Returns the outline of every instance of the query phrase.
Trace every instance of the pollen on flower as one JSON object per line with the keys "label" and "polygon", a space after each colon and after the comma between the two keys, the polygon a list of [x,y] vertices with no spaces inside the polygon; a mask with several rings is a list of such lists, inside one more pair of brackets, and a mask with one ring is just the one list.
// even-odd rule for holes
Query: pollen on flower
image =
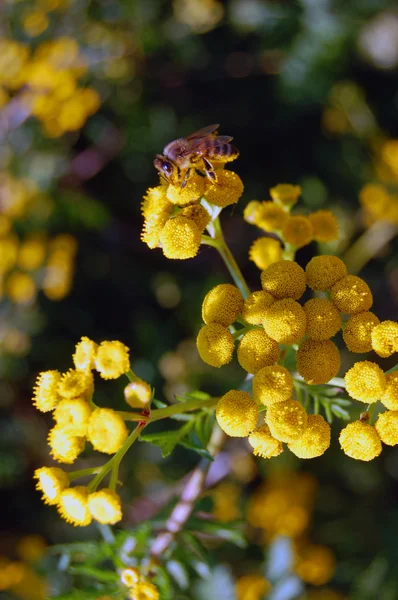
{"label": "pollen on flower", "polygon": [[351,352],[358,353],[364,353],[372,351],[372,345],[371,334],[374,327],[380,323],[378,317],[370,311],[365,311],[350,316],[350,318],[346,321],[343,332],[343,338],[347,347]]}
{"label": "pollen on flower", "polygon": [[398,445],[398,411],[386,411],[386,412],[379,414],[378,418],[375,424],[376,431],[382,442],[388,445],[393,446]]}
{"label": "pollen on flower", "polygon": [[309,338],[317,340],[325,340],[334,336],[341,329],[341,320],[340,313],[331,301],[323,298],[314,298],[306,302],[303,307],[306,314],[307,320],[306,333]]}
{"label": "pollen on flower", "polygon": [[371,340],[373,350],[380,356],[384,358],[390,357],[393,353],[398,352],[398,322],[387,320],[380,323],[372,329]]}
{"label": "pollen on flower", "polygon": [[305,459],[309,459],[321,456],[330,446],[331,430],[329,424],[325,421],[321,415],[308,415],[307,425],[302,435],[296,440],[288,444],[289,450],[299,458]]}
{"label": "pollen on flower", "polygon": [[361,361],[354,364],[352,368],[348,370],[345,376],[345,381],[347,393],[356,400],[366,403],[374,403],[380,399],[386,387],[386,378],[383,371],[377,364],[370,361]]}
{"label": "pollen on flower", "polygon": [[268,336],[277,342],[283,344],[291,344],[299,342],[305,334],[306,328],[306,313],[300,304],[291,298],[287,298],[275,302],[265,309],[265,318],[263,322],[264,329]]}
{"label": "pollen on flower", "polygon": [[174,204],[180,206],[185,206],[199,200],[204,195],[205,187],[205,179],[197,173],[187,179],[185,187],[170,185],[167,190],[167,199]]}
{"label": "pollen on flower", "polygon": [[306,339],[300,345],[296,355],[297,363],[297,370],[307,383],[311,385],[317,385],[326,383],[336,376],[340,368],[340,354],[336,345],[330,340],[316,341],[318,340]]}
{"label": "pollen on flower", "polygon": [[70,370],[62,375],[58,387],[59,394],[64,398],[75,398],[86,395],[92,390],[93,381],[91,373],[79,370],[70,369]]}
{"label": "pollen on flower", "polygon": [[38,480],[36,485],[36,489],[42,492],[44,501],[46,504],[53,505],[57,504],[61,493],[65,489],[69,486],[69,481],[67,473],[60,468],[52,467],[42,467],[34,471],[34,478]]}
{"label": "pollen on flower", "polygon": [[54,411],[53,417],[59,427],[67,429],[69,433],[75,436],[85,436],[87,432],[88,421],[91,414],[92,410],[88,402],[83,398],[76,398],[72,399],[63,399],[59,402]]}
{"label": "pollen on flower", "polygon": [[334,284],[331,289],[331,298],[333,302],[340,311],[347,314],[353,314],[369,310],[372,305],[373,301],[371,290],[365,281],[359,277],[352,275],[347,275]]}
{"label": "pollen on flower", "polygon": [[398,410],[398,371],[396,371],[391,373],[387,373],[385,376],[386,386],[383,393],[380,397],[380,401],[382,402],[384,406],[390,410]]}
{"label": "pollen on flower", "polygon": [[274,364],[278,361],[280,350],[277,342],[270,338],[264,330],[260,329],[255,329],[247,332],[243,335],[238,346],[237,353],[238,362],[246,371],[253,374],[263,367]]}
{"label": "pollen on flower", "polygon": [[197,226],[200,231],[203,232],[211,220],[211,216],[205,208],[199,204],[195,204],[197,205],[188,206],[182,209],[179,214],[193,221]]}
{"label": "pollen on flower", "polygon": [[375,428],[372,426],[362,421],[356,421],[349,424],[340,431],[339,441],[343,452],[350,457],[357,460],[369,461],[379,456],[382,450],[382,444]]}
{"label": "pollen on flower", "polygon": [[129,592],[129,600],[159,600],[160,596],[159,597],[159,592],[155,585],[149,582],[139,581]]}
{"label": "pollen on flower", "polygon": [[256,403],[247,392],[231,390],[219,399],[216,408],[216,417],[219,425],[223,431],[232,437],[246,437],[249,433],[255,429],[257,423],[258,413],[258,408]]}
{"label": "pollen on flower", "polygon": [[237,203],[243,193],[244,187],[243,183],[239,176],[235,172],[227,170],[217,170],[217,181],[207,187],[205,194],[206,200],[212,204],[223,208],[229,205]]}
{"label": "pollen on flower", "polygon": [[292,442],[300,437],[304,432],[307,425],[307,413],[301,404],[295,400],[291,399],[268,406],[266,416],[266,422],[270,430],[273,437],[282,442]]}
{"label": "pollen on flower", "polygon": [[62,518],[67,522],[75,526],[85,526],[89,525],[92,519],[88,505],[88,488],[84,486],[79,486],[72,488],[68,488],[61,493],[58,505],[58,510]]}
{"label": "pollen on flower", "polygon": [[119,341],[104,341],[98,346],[95,362],[95,367],[103,379],[115,379],[129,371],[130,367],[129,352],[129,348]]}
{"label": "pollen on flower", "polygon": [[205,297],[202,306],[202,315],[203,321],[207,324],[215,322],[227,326],[235,322],[238,317],[242,312],[244,301],[242,294],[236,286],[229,284],[220,284],[210,290]]}
{"label": "pollen on flower", "polygon": [[300,298],[306,289],[306,276],[304,270],[295,262],[287,260],[282,260],[269,265],[261,274],[261,280],[262,288],[277,299],[292,298],[296,300]]}
{"label": "pollen on flower", "polygon": [[127,385],[124,390],[124,395],[126,403],[133,408],[142,408],[148,405],[151,400],[152,396],[152,388],[147,382],[137,377]]}
{"label": "pollen on flower", "polygon": [[88,495],[88,506],[92,517],[99,523],[112,525],[118,522],[122,519],[122,513],[120,497],[116,492],[108,488],[105,488]]}
{"label": "pollen on flower", "polygon": [[84,449],[85,445],[85,438],[74,435],[67,429],[66,429],[57,425],[51,429],[48,435],[48,443],[51,449],[50,453],[56,461],[68,464],[72,464]]}
{"label": "pollen on flower", "polygon": [[96,353],[97,351],[98,345],[87,337],[83,336],[76,346],[75,348],[75,352],[73,355],[73,361],[75,366],[77,370],[82,370],[84,371],[94,369]]}
{"label": "pollen on flower", "polygon": [[270,591],[271,585],[269,581],[260,575],[254,574],[250,574],[240,577],[237,581],[236,586],[236,590],[237,600],[256,600],[264,597],[264,595]]}
{"label": "pollen on flower", "polygon": [[109,454],[113,454],[118,451],[125,441],[128,435],[128,431],[124,421],[114,409],[106,408],[97,408],[91,414],[88,425],[87,438],[92,444],[95,450]]}
{"label": "pollen on flower", "polygon": [[131,588],[132,587],[139,582],[141,577],[140,574],[139,570],[135,567],[131,567],[123,569],[120,575],[121,582],[127,587]]}
{"label": "pollen on flower", "polygon": [[244,302],[242,313],[243,319],[248,323],[254,325],[260,325],[263,321],[265,317],[265,309],[275,301],[275,298],[262,289],[261,291],[256,291],[249,295]]}
{"label": "pollen on flower", "polygon": [[234,349],[234,341],[232,335],[227,327],[218,323],[211,323],[201,328],[197,337],[196,343],[199,354],[202,360],[206,363],[214,367],[220,367],[228,363],[232,360]]}
{"label": "pollen on flower", "polygon": [[176,259],[186,259],[195,257],[198,253],[201,241],[201,232],[196,223],[191,219],[179,215],[168,220],[162,230],[160,236],[160,241],[165,258]]}
{"label": "pollen on flower", "polygon": [[296,215],[292,216],[289,216],[285,222],[284,222],[281,234],[284,241],[294,247],[299,248],[309,244],[313,239],[313,228],[311,222],[308,217],[301,215]]}
{"label": "pollen on flower", "polygon": [[255,240],[250,247],[249,252],[249,259],[254,262],[259,269],[264,270],[271,264],[280,261],[282,258],[282,248],[280,242],[274,238],[262,236]]}
{"label": "pollen on flower", "polygon": [[267,406],[290,399],[293,389],[293,380],[289,372],[285,367],[278,365],[272,365],[261,368],[254,376],[252,381],[253,391],[253,397],[256,402]]}
{"label": "pollen on flower", "polygon": [[324,291],[328,290],[341,279],[347,275],[347,269],[343,261],[336,256],[330,255],[321,255],[312,258],[307,264],[306,269],[307,283],[310,288],[316,291]]}
{"label": "pollen on flower", "polygon": [[253,431],[248,437],[248,443],[252,446],[254,455],[264,458],[271,458],[277,456],[283,452],[283,447],[281,442],[272,436],[268,425],[264,424]]}
{"label": "pollen on flower", "polygon": [[61,398],[58,392],[58,386],[62,375],[56,370],[41,372],[36,381],[34,389],[33,404],[40,412],[47,412],[54,409]]}
{"label": "pollen on flower", "polygon": [[285,207],[291,207],[297,203],[298,199],[302,192],[300,185],[284,184],[279,184],[270,189],[270,194],[272,199],[276,202],[280,204]]}
{"label": "pollen on flower", "polygon": [[310,214],[308,218],[312,226],[314,240],[321,243],[327,243],[338,239],[339,232],[339,228],[337,220],[334,214],[328,210],[320,210]]}

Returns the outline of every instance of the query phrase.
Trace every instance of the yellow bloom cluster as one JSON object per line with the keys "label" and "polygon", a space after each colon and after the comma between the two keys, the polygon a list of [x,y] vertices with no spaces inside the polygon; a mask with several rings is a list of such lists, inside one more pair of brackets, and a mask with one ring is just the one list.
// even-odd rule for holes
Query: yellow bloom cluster
{"label": "yellow bloom cluster", "polygon": [[131,600],[159,600],[160,596],[157,587],[145,578],[136,567],[130,567],[122,570],[120,577],[122,584],[128,588],[129,593],[128,598]]}
{"label": "yellow bloom cluster", "polygon": [[[398,226],[398,199],[397,195],[391,194],[384,185],[377,183],[370,183],[363,186],[359,195],[359,199],[363,212],[364,223],[367,227],[380,220],[389,222]],[[384,156],[389,162],[389,167],[397,166],[396,155],[388,149],[393,147],[390,141],[390,146],[386,146],[386,150]],[[395,144],[397,143],[395,139]]]}

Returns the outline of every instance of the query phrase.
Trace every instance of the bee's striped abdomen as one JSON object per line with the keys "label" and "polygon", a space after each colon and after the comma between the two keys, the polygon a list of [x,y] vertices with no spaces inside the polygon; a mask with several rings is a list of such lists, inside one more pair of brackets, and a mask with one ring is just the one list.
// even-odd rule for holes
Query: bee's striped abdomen
{"label": "bee's striped abdomen", "polygon": [[214,144],[208,149],[207,156],[211,159],[227,162],[234,160],[239,156],[239,152],[234,146],[229,143],[223,143],[221,144]]}

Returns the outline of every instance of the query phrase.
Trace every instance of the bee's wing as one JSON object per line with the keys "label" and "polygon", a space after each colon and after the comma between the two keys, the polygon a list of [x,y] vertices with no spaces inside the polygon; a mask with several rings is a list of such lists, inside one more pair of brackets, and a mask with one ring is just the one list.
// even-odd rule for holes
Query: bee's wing
{"label": "bee's wing", "polygon": [[186,137],[186,140],[190,141],[193,140],[200,139],[209,135],[213,133],[218,129],[219,125],[220,124],[214,124],[205,127],[193,133]]}

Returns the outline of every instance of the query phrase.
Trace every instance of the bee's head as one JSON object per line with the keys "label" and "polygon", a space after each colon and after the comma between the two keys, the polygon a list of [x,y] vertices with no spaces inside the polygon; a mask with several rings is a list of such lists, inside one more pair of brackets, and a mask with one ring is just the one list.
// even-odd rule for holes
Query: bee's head
{"label": "bee's head", "polygon": [[156,169],[169,181],[173,173],[173,165],[165,156],[157,154],[155,158],[153,163]]}

